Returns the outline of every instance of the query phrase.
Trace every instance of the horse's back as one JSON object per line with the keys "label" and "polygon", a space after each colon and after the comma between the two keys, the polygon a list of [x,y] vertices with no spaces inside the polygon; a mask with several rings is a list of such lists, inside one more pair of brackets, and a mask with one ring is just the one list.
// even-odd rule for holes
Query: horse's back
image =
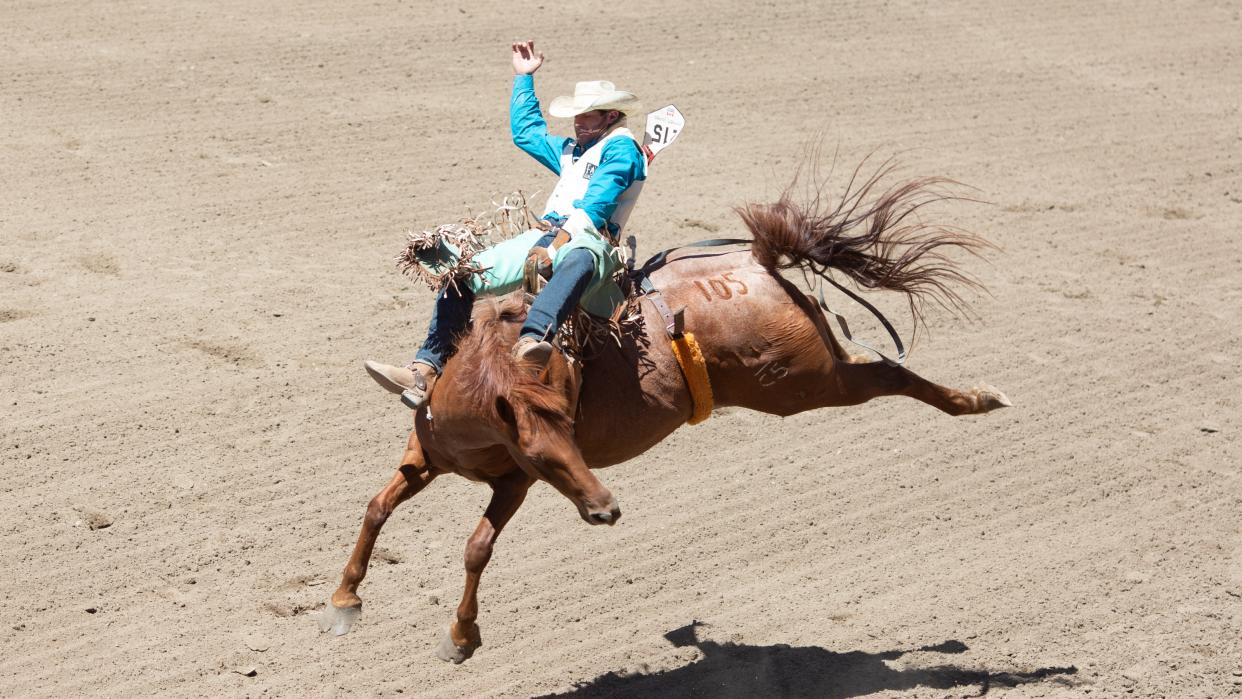
{"label": "horse's back", "polygon": [[[832,360],[803,293],[756,262],[747,247],[733,246],[718,248],[684,248],[673,253],[650,277],[669,310],[683,312],[685,330],[707,356],[715,406],[741,405],[778,413],[792,412],[781,407],[791,383],[782,381],[790,372],[823,374]],[[655,304],[645,298],[642,303],[642,331],[623,337],[620,346],[610,345],[586,363],[576,433],[588,463],[597,467],[629,460],[659,442],[689,418],[694,405],[665,330],[666,319]]]}

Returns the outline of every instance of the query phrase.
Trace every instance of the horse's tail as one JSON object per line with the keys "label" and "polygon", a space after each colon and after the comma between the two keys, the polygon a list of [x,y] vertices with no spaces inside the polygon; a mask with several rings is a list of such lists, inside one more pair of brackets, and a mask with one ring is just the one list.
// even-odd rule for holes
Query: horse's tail
{"label": "horse's tail", "polygon": [[824,197],[822,183],[810,188],[807,204],[796,203],[791,195],[798,178],[774,204],[749,204],[735,209],[753,236],[752,254],[761,265],[773,271],[797,266],[828,267],[838,270],[864,288],[900,291],[907,295],[916,322],[922,317],[921,304],[929,298],[952,310],[966,311],[966,304],[952,286],[982,287],[976,280],[961,271],[947,254],[958,249],[977,255],[992,245],[974,234],[925,222],[917,214],[921,208],[938,201],[962,199],[948,191],[956,182],[942,178],[922,178],[897,183],[872,196],[881,181],[895,168],[890,160],[858,185],[859,169],[855,173],[835,206]]}

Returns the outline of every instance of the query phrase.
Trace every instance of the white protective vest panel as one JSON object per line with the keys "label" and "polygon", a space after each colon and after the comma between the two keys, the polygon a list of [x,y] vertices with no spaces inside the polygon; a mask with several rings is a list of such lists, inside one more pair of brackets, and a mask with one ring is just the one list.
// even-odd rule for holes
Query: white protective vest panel
{"label": "white protective vest panel", "polygon": [[[618,126],[594,144],[575,161],[573,157],[574,141],[569,141],[563,149],[560,160],[561,174],[557,184],[547,201],[544,216],[556,212],[559,216],[569,217],[575,209],[573,202],[585,196],[591,178],[601,159],[605,144],[613,138],[628,138],[637,144],[637,140],[625,126]],[[619,235],[631,213],[643,186],[645,180],[635,180],[620,196],[610,222],[617,227]],[[597,231],[607,238],[609,231]],[[642,158],[644,169],[647,162]]]}

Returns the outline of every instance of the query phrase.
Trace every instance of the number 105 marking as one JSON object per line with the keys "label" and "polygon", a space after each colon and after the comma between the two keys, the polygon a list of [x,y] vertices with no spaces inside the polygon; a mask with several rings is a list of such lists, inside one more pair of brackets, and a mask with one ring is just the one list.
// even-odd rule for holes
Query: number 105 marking
{"label": "number 105 marking", "polygon": [[734,291],[729,287],[734,284],[737,288],[737,294],[745,296],[748,292],[748,286],[743,282],[733,277],[734,272],[728,272],[715,277],[710,277],[706,281],[694,280],[695,285],[708,301],[718,298],[725,300],[732,298]]}

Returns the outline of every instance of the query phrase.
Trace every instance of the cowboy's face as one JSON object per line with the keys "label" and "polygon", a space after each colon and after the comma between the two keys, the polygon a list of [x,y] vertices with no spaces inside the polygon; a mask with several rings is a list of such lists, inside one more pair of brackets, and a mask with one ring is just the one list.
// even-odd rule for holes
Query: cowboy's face
{"label": "cowboy's face", "polygon": [[594,110],[574,116],[574,127],[576,139],[579,144],[588,144],[600,137],[614,124],[621,118],[622,112],[615,110]]}

